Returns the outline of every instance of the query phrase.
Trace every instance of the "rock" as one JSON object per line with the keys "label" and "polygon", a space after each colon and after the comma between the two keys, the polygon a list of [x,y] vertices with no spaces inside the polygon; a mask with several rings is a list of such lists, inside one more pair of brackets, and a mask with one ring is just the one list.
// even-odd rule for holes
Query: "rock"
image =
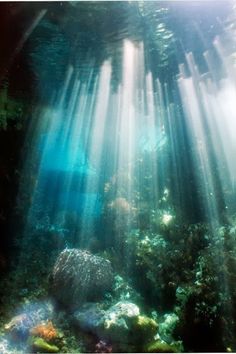
{"label": "rock", "polygon": [[50,318],[52,318],[54,309],[53,304],[49,301],[41,301],[43,302],[37,301],[39,302],[31,302],[25,305],[19,310],[19,314],[11,319],[11,321],[4,326],[6,332],[10,334],[13,339],[19,339],[24,340],[28,337],[30,329],[34,327],[40,323],[40,322],[48,320]]}
{"label": "rock", "polygon": [[165,342],[158,340],[156,341],[154,341],[148,344],[145,349],[145,352],[150,353],[176,353],[178,352],[178,348],[177,348],[173,345],[168,344]]}
{"label": "rock", "polygon": [[40,351],[38,352],[49,353],[58,353],[60,349],[55,345],[50,344],[46,342],[43,338],[39,337],[32,337],[29,342],[30,346],[35,350]]}
{"label": "rock", "polygon": [[90,252],[77,249],[66,249],[62,251],[57,259],[52,272],[51,277],[52,284],[51,285],[52,293],[58,301],[67,307],[72,308],[78,307],[88,301],[93,301],[100,300],[106,292],[111,289],[114,280],[114,276],[111,264],[109,261],[101,257],[92,255]]}

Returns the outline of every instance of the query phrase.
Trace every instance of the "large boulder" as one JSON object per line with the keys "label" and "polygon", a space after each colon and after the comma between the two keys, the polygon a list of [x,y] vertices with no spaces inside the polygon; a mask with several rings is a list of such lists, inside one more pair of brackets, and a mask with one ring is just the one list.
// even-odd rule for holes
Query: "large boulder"
{"label": "large boulder", "polygon": [[96,301],[101,299],[105,293],[111,289],[114,280],[114,276],[110,261],[98,256],[93,255],[88,251],[76,249],[65,249],[60,254],[54,266],[51,276],[51,287],[54,297],[61,303],[67,307],[72,308],[80,307],[84,303],[88,301]]}

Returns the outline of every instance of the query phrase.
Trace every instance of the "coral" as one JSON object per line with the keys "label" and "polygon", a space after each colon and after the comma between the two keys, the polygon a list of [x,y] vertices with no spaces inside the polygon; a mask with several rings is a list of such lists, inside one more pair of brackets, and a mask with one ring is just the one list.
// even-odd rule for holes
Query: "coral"
{"label": "coral", "polygon": [[169,313],[164,315],[164,321],[160,323],[159,324],[159,334],[162,339],[168,343],[173,341],[173,333],[179,321],[179,317],[174,313]]}
{"label": "coral", "polygon": [[67,307],[74,308],[88,301],[94,301],[102,298],[104,294],[112,288],[114,277],[113,271],[109,261],[101,257],[93,255],[90,252],[77,249],[66,249],[61,252],[55,263],[51,276],[51,289],[53,294],[58,301]]}
{"label": "coral", "polygon": [[23,306],[19,312],[20,314],[12,318],[10,322],[5,325],[5,330],[15,339],[19,338],[23,339],[27,339],[30,329],[37,325],[41,322],[46,320],[52,316],[53,312],[53,306],[48,300],[43,302],[39,302],[29,303]]}
{"label": "coral", "polygon": [[148,353],[175,353],[179,352],[178,348],[173,345],[170,345],[162,341],[158,340],[153,342],[152,342],[147,345],[145,351]]}
{"label": "coral", "polygon": [[5,324],[4,329],[5,327],[5,330],[10,332],[15,330],[17,328],[24,325],[24,321],[25,323],[28,319],[26,314],[24,313],[13,317],[10,321],[9,323]]}
{"label": "coral", "polygon": [[42,323],[34,327],[30,330],[30,334],[34,336],[38,336],[44,339],[49,342],[57,337],[58,334],[56,330],[51,321],[46,322],[48,323]]}
{"label": "coral", "polygon": [[9,353],[13,354],[14,352],[12,347],[11,344],[10,340],[1,336],[0,337],[0,353],[3,354],[9,354]]}
{"label": "coral", "polygon": [[132,327],[135,320],[140,312],[138,306],[132,303],[124,301],[121,301],[114,305],[109,309],[106,312],[104,316],[104,334],[108,339],[118,341],[129,342],[130,333],[129,333]]}
{"label": "coral", "polygon": [[210,351],[221,352],[225,351],[228,346],[235,349],[235,331],[236,327],[234,323],[236,298],[236,259],[235,255],[236,249],[235,241],[234,226],[224,226],[210,230],[206,236],[207,240],[207,245],[198,252],[192,273],[192,279],[187,283],[180,286],[176,289],[177,308],[177,313],[180,319],[176,329],[177,335],[182,338],[187,351]]}
{"label": "coral", "polygon": [[207,229],[205,225],[199,224],[191,226],[187,225],[180,226],[176,224],[167,228],[160,234],[151,230],[143,230],[139,229],[133,230],[127,234],[127,246],[131,251],[129,258],[133,265],[133,281],[141,295],[145,294],[151,302],[158,306],[163,305],[161,311],[172,311],[176,301],[176,297],[175,293],[179,284],[185,284],[192,281],[192,270],[201,251],[208,244],[207,235]]}
{"label": "coral", "polygon": [[61,350],[55,345],[53,345],[46,342],[43,338],[39,337],[31,337],[29,341],[30,346],[34,349],[40,352],[47,353],[57,353]]}
{"label": "coral", "polygon": [[115,277],[113,287],[113,299],[114,301],[114,297],[117,301],[117,302],[122,301],[131,301],[135,303],[140,303],[142,300],[140,295],[131,285],[124,277],[122,277],[118,274],[116,274]]}
{"label": "coral", "polygon": [[158,325],[154,319],[153,321],[153,319],[143,315],[139,315],[136,319],[134,327],[134,336],[138,339],[135,339],[143,344],[149,342],[149,341],[154,339],[154,337],[156,334],[158,329]]}

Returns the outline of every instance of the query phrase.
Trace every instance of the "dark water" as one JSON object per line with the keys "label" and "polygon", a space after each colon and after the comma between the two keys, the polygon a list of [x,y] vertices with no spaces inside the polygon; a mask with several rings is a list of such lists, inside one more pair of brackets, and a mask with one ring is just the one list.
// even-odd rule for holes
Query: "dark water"
{"label": "dark water", "polygon": [[236,61],[235,57],[236,25],[235,5],[233,1],[86,2],[53,2],[1,3],[0,51],[1,55],[0,128],[0,222],[1,231],[0,268],[1,279],[0,296],[0,352],[190,352],[235,351],[236,282],[235,155],[236,151],[235,98]]}

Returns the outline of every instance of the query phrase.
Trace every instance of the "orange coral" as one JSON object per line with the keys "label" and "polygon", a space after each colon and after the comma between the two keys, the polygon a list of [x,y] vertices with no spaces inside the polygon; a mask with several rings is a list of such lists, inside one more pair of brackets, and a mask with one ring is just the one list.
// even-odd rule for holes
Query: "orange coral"
{"label": "orange coral", "polygon": [[57,332],[51,321],[46,322],[48,323],[42,323],[34,327],[30,330],[30,333],[35,336],[39,336],[47,341],[49,341],[56,338],[57,336]]}

